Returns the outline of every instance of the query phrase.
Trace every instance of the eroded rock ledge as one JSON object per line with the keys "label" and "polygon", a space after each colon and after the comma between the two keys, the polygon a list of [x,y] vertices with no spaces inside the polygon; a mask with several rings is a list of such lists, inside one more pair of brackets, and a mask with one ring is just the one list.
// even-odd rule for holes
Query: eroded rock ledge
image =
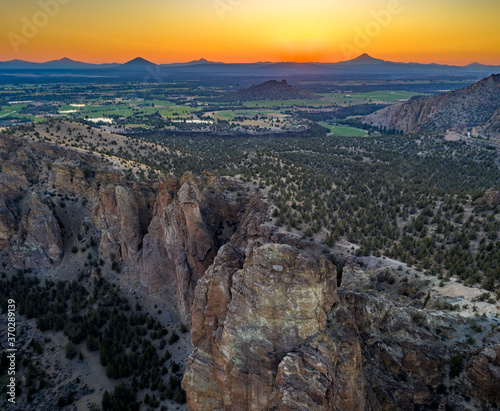
{"label": "eroded rock ledge", "polygon": [[493,410],[500,408],[500,328],[495,318],[465,318],[456,313],[426,308],[426,280],[411,278],[396,283],[400,290],[390,292],[386,277],[356,265],[355,260],[344,268],[341,287],[337,288],[336,269],[320,246],[278,232],[268,222],[268,204],[253,190],[233,179],[215,177],[207,172],[198,177],[188,174],[179,179],[164,175],[157,180],[127,181],[120,170],[113,169],[96,156],[20,138],[7,137],[0,140],[0,248],[17,268],[54,269],[79,257],[71,251],[72,246],[95,243],[92,252],[109,263],[112,255],[122,264],[120,276],[137,283],[141,280],[151,291],[166,289],[176,296],[180,312],[192,321],[192,339],[195,349],[187,365],[183,384],[187,392],[189,410],[436,410],[440,405],[459,411],[470,409]]}
{"label": "eroded rock ledge", "polygon": [[[245,230],[245,236],[235,243],[251,238],[252,227],[258,227],[263,222],[257,218],[259,211],[266,208],[252,189],[235,179],[216,177],[208,172],[196,177],[188,172],[181,178],[163,174],[156,180],[129,181],[121,170],[106,163],[98,156],[54,145],[17,137],[5,137],[0,142],[0,244],[2,251],[8,251],[13,267],[24,269],[48,270],[56,268],[64,261],[76,259],[71,250],[81,248],[82,240],[92,242],[99,259],[107,263],[115,261],[119,266],[120,275],[130,284],[143,283],[152,293],[163,289],[175,296],[182,319],[189,324],[196,283],[212,263],[217,252],[238,230]],[[244,219],[250,211],[254,220]]]}
{"label": "eroded rock ledge", "polygon": [[[250,224],[244,219],[231,241],[220,249],[212,265],[196,286],[192,315],[192,341],[195,348],[187,363],[183,383],[188,395],[188,409],[194,411],[237,410],[436,410],[440,407],[465,411],[469,409],[496,410],[500,404],[500,330],[494,319],[483,318],[483,330],[477,336],[483,342],[471,343],[466,336],[478,331],[477,319],[464,317],[456,313],[424,308],[429,280],[412,276],[394,285],[397,289],[381,287],[379,281],[386,281],[382,274],[363,269],[353,259],[343,268],[342,286],[338,289],[336,271],[329,259],[314,244],[284,235],[275,234],[272,228]],[[246,241],[244,228],[250,230],[252,237]],[[256,221],[249,212],[246,220]]]}
{"label": "eroded rock ledge", "polygon": [[342,309],[331,310],[338,304],[335,267],[325,257],[285,244],[268,243],[263,245],[251,244],[246,248],[245,255],[234,245],[225,245],[219,252],[214,264],[198,284],[193,309],[193,329],[192,338],[195,350],[187,364],[184,382],[191,410],[237,409],[241,410],[292,409],[324,410],[336,408],[358,410],[365,408],[362,395],[364,382],[361,363],[361,353],[357,329],[352,317]]}

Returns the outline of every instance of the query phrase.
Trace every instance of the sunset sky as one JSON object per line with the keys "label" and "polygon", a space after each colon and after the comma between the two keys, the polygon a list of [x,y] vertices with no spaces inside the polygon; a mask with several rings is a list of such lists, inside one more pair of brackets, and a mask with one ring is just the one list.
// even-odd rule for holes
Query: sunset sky
{"label": "sunset sky", "polygon": [[110,62],[124,62],[140,56],[157,63],[183,62],[203,58],[214,61],[237,62],[278,61],[310,61],[333,62],[347,60],[365,52],[375,57],[395,61],[431,62],[464,65],[476,61],[486,64],[500,64],[500,32],[498,21],[500,14],[500,0],[310,0],[306,1],[286,0],[105,0],[16,0],[11,2],[3,2],[0,17],[0,61],[15,59],[45,61],[67,57],[76,60],[99,63]]}

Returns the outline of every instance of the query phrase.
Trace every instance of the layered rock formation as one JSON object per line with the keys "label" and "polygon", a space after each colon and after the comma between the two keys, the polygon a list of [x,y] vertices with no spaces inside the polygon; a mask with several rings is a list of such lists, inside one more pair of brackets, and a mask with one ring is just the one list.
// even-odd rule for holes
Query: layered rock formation
{"label": "layered rock formation", "polygon": [[[179,179],[172,176],[161,176],[157,181],[147,180],[136,182],[126,179],[123,172],[104,163],[99,157],[69,149],[16,137],[1,139],[0,154],[3,163],[0,184],[0,243],[3,250],[9,250],[11,262],[17,268],[51,269],[58,266],[64,257],[71,259],[70,248],[80,245],[76,237],[83,238],[92,236],[97,256],[104,261],[115,261],[119,270],[131,281],[141,281],[153,292],[164,288],[176,296],[182,318],[189,324],[195,285],[211,264],[220,246],[227,242],[237,229],[245,214],[249,200],[254,194],[234,179],[217,178],[207,172],[198,177],[188,174]],[[253,223],[245,220],[244,227]]]}
{"label": "layered rock formation", "polygon": [[466,389],[470,395],[475,396],[488,402],[493,403],[500,404],[500,345],[485,348],[471,358],[468,363],[466,371],[466,375],[468,380]]}
{"label": "layered rock formation", "polygon": [[289,245],[268,243],[263,245],[252,244],[247,247],[245,255],[234,245],[226,245],[221,249],[213,265],[197,286],[193,312],[193,343],[196,348],[188,363],[184,380],[191,410],[236,409],[240,410],[291,409],[326,410],[333,409],[360,410],[364,408],[361,358],[357,330],[352,318],[342,310],[331,311],[338,301],[335,268],[327,259]]}
{"label": "layered rock formation", "polygon": [[221,245],[228,241],[236,228],[248,202],[248,197],[244,194],[238,198],[234,193],[244,188],[232,180],[216,178],[208,172],[197,178],[188,173],[180,179],[170,176],[160,177],[158,198],[154,208],[153,217],[144,240],[141,263],[141,279],[153,292],[164,287],[176,293],[182,314],[189,323],[195,285],[212,263],[217,252]]}
{"label": "layered rock formation", "polygon": [[[0,182],[0,246],[2,250],[8,252],[12,262],[16,267],[25,269],[53,267],[59,264],[63,255],[63,243],[60,225],[53,211],[52,203],[32,189],[39,179],[38,170],[39,166],[33,154],[32,148],[15,139],[6,137],[0,140],[0,163],[1,167]],[[48,153],[52,153],[50,149],[46,148]]]}
{"label": "layered rock formation", "polygon": [[[207,172],[197,177],[187,174],[181,178],[163,175],[157,180],[128,180],[122,171],[105,164],[96,156],[26,139],[4,136],[0,141],[0,248],[15,267],[48,270],[73,260],[72,248],[87,243],[94,258],[104,258],[108,275],[125,275],[147,285],[152,290],[167,289],[178,299],[179,310],[186,318],[191,315],[194,351],[188,362],[184,379],[190,410],[437,410],[439,405],[458,410],[474,409],[493,410],[500,406],[500,331],[495,319],[477,316],[469,319],[452,312],[432,310],[428,292],[428,278],[407,276],[390,285],[386,272],[373,272],[349,260],[338,289],[336,269],[321,246],[280,232],[269,224],[268,205],[254,191],[232,179],[217,178]],[[109,261],[112,254],[122,267],[122,274],[111,272]],[[497,193],[489,189],[483,202],[493,203]]]}
{"label": "layered rock formation", "polygon": [[440,406],[460,410],[473,409],[494,410],[498,405],[499,361],[499,334],[484,334],[484,339],[493,346],[477,352],[466,337],[474,322],[454,314],[422,309],[426,293],[421,290],[428,282],[419,279],[398,282],[395,290],[384,291],[377,285],[382,281],[380,275],[371,274],[352,262],[344,268],[341,287],[337,290],[335,269],[329,261],[306,243],[286,244],[291,238],[268,235],[265,239],[249,241],[249,245],[237,246],[232,242],[221,248],[214,262],[196,288],[192,319],[192,339],[195,349],[187,364],[183,384],[188,394],[188,409],[195,410],[437,410]]}
{"label": "layered rock formation", "polygon": [[[140,190],[136,185],[132,186],[114,185],[110,184],[100,188],[94,208],[93,217],[97,227],[102,231],[99,248],[100,255],[108,258],[112,255],[119,256],[126,263],[133,262],[137,264],[142,243],[142,239],[147,228],[141,225],[141,219],[151,220],[151,203],[155,199],[152,191]],[[140,207],[140,201],[147,203],[147,207]],[[144,212],[149,215],[143,216]]]}
{"label": "layered rock formation", "polygon": [[[468,87],[434,96],[422,97],[414,97],[407,102],[397,104],[378,111],[366,117],[365,123],[371,125],[388,129],[401,131],[406,133],[412,132],[458,128],[462,128],[468,123],[476,125],[489,123],[490,119],[494,122],[495,113],[500,107],[500,73],[484,79]],[[487,129],[495,126],[491,125]]]}
{"label": "layered rock formation", "polygon": [[[18,267],[22,268],[35,269],[42,267],[48,267],[57,266],[61,261],[63,253],[63,244],[60,227],[50,207],[42,202],[36,193],[30,193],[26,205],[20,211],[19,216],[20,220],[11,225],[15,227],[9,242],[9,251],[13,260],[18,261]],[[13,223],[12,219],[8,219],[6,224]]]}

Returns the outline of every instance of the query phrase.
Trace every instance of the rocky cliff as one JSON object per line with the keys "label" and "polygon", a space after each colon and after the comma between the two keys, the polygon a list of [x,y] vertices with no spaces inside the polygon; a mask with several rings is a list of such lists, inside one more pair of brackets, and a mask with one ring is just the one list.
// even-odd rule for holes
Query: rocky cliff
{"label": "rocky cliff", "polygon": [[0,182],[0,245],[3,252],[9,253],[12,264],[19,268],[45,268],[57,266],[63,257],[63,241],[60,222],[54,212],[54,204],[41,192],[34,188],[39,185],[40,178],[48,180],[48,170],[42,171],[46,163],[41,161],[48,156],[56,157],[59,153],[46,145],[37,152],[37,148],[17,139],[5,137],[0,140],[0,163],[1,167]]}
{"label": "rocky cliff", "polygon": [[[496,409],[500,403],[498,387],[500,336],[495,320],[482,319],[486,325],[478,326],[478,320],[431,308],[428,302],[429,280],[402,276],[391,286],[388,282],[389,274],[367,271],[352,260],[343,270],[341,287],[337,288],[337,274],[334,266],[313,244],[277,234],[261,225],[261,230],[254,226],[251,231],[254,235],[250,241],[242,242],[243,233],[236,233],[230,242],[220,249],[212,265],[196,287],[192,315],[192,341],[195,348],[187,364],[183,384],[188,394],[188,409],[194,410],[379,410]],[[480,343],[470,339],[471,330],[484,340]],[[259,239],[255,236],[259,232],[264,236]]]}
{"label": "rocky cliff", "polygon": [[181,178],[163,175],[157,180],[136,180],[125,177],[124,171],[101,160],[98,156],[17,136],[0,139],[0,154],[2,169],[0,177],[0,243],[3,251],[8,251],[11,263],[16,267],[44,270],[55,268],[65,259],[69,261],[75,257],[71,254],[86,240],[95,245],[96,261],[113,262],[113,269],[128,279],[129,284],[141,281],[152,292],[164,289],[175,295],[181,315],[189,324],[195,285],[211,264],[219,248],[234,234],[243,218],[253,192],[234,179],[217,178],[207,172],[198,178],[188,173]]}
{"label": "rocky cliff", "polygon": [[143,243],[141,258],[141,279],[152,292],[164,287],[176,293],[182,315],[189,321],[195,285],[212,263],[218,250],[231,236],[236,229],[245,210],[249,198],[243,186],[230,179],[219,179],[208,173],[204,173],[200,178],[187,173],[180,179],[170,176],[160,177],[158,197],[153,212],[153,216]]}
{"label": "rocky cliff", "polygon": [[236,409],[240,410],[291,409],[326,410],[331,409],[360,410],[364,408],[362,367],[357,329],[351,316],[342,309],[331,311],[338,302],[335,268],[326,258],[289,245],[269,243],[261,245],[253,244],[247,247],[244,256],[241,250],[231,245],[224,246],[219,252],[214,264],[197,286],[193,314],[193,343],[196,348],[189,361],[184,379],[191,410]]}
{"label": "rocky cliff", "polygon": [[500,191],[492,188],[489,188],[489,189],[485,191],[483,195],[475,200],[473,204],[481,205],[486,204],[491,205],[500,204]]}
{"label": "rocky cliff", "polygon": [[500,139],[500,107],[488,121],[486,124],[475,127],[472,131],[472,135],[476,136],[480,136],[495,139]]}
{"label": "rocky cliff", "polygon": [[462,128],[468,124],[473,125],[488,124],[487,129],[495,129],[497,121],[493,120],[496,110],[500,109],[500,73],[484,79],[468,87],[434,96],[422,97],[414,97],[407,102],[400,103],[380,110],[366,117],[364,123],[390,130],[398,130],[406,133],[411,132],[426,131]]}
{"label": "rocky cliff", "polygon": [[429,280],[424,276],[374,271],[349,259],[340,279],[328,251],[318,245],[278,231],[269,221],[269,205],[252,189],[234,179],[216,177],[207,172],[200,176],[186,174],[181,178],[165,175],[153,180],[130,178],[121,168],[102,161],[99,156],[17,136],[3,136],[0,140],[0,248],[15,267],[42,271],[74,266],[76,271],[90,262],[106,275],[120,276],[134,284],[141,281],[152,291],[165,289],[177,299],[179,312],[191,321],[191,334],[194,350],[188,362],[183,382],[190,410],[403,410],[470,409],[493,410],[500,406],[500,330],[497,318],[448,310],[453,305],[430,296]]}

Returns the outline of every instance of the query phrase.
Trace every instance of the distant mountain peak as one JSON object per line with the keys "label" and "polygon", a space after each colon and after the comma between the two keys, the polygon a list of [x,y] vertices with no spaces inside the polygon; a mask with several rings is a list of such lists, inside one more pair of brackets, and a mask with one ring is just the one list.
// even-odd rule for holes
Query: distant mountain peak
{"label": "distant mountain peak", "polygon": [[39,68],[40,67],[46,69],[81,69],[85,68],[92,67],[92,64],[87,63],[78,61],[65,57],[64,58],[48,61],[44,63],[39,63]]}
{"label": "distant mountain peak", "polygon": [[60,64],[71,64],[75,63],[82,64],[88,64],[86,63],[81,63],[66,57],[63,57],[63,58],[50,61],[46,62],[48,63],[55,64],[53,63]]}
{"label": "distant mountain peak", "polygon": [[357,57],[350,60],[344,61],[337,64],[375,64],[386,63],[386,61],[384,60],[375,58],[366,53],[363,53]]}
{"label": "distant mountain peak", "polygon": [[354,61],[365,60],[370,59],[368,60],[373,60],[375,59],[366,53],[364,53],[359,56],[353,59]]}
{"label": "distant mountain peak", "polygon": [[216,62],[208,60],[204,58],[200,58],[202,59],[192,61],[186,64],[224,64],[226,63],[220,62]]}
{"label": "distant mountain peak", "polygon": [[184,64],[213,64],[215,63],[211,61],[204,58],[199,58],[201,59],[191,61]]}
{"label": "distant mountain peak", "polygon": [[157,65],[141,57],[137,57],[125,63],[124,64],[124,65],[131,66],[137,66],[142,65],[140,66],[147,65]]}
{"label": "distant mountain peak", "polygon": [[366,53],[364,53],[359,56],[349,61],[352,61],[350,62],[365,63],[371,63],[382,62],[385,60],[378,59],[373,57]]}

